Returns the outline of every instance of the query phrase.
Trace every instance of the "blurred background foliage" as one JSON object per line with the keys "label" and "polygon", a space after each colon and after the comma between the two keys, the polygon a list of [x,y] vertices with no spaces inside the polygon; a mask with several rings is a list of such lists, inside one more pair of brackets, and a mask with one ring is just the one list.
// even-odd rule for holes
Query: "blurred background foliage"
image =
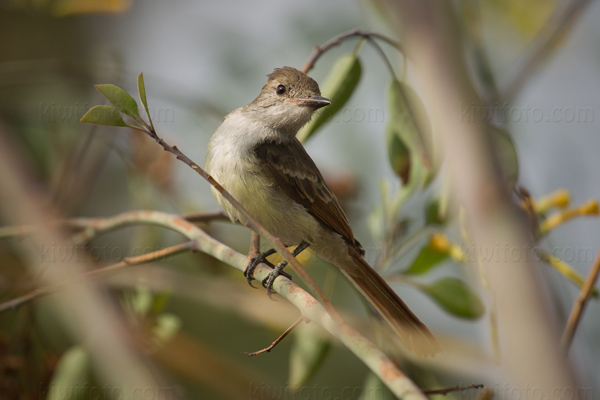
{"label": "blurred background foliage", "polygon": [[[0,3],[0,121],[12,135],[23,163],[65,217],[106,216],[141,208],[180,214],[215,210],[208,185],[140,132],[83,124],[78,121],[91,106],[106,103],[92,85],[111,82],[135,95],[136,74],[144,72],[152,119],[159,133],[202,166],[209,137],[227,112],[253,100],[272,68],[288,65],[300,68],[316,45],[352,28],[376,31],[401,41],[375,4],[364,1],[253,2],[14,0]],[[444,178],[427,137],[427,107],[418,101],[419,88],[400,52],[380,41],[394,73],[373,45],[357,46],[358,38],[332,48],[320,58],[311,73],[325,92],[352,86],[350,93],[338,93],[338,102],[348,101],[327,121],[314,120],[303,133],[309,151],[339,197],[371,262],[387,274],[416,314],[450,347],[446,360],[433,366],[406,360],[404,366],[425,387],[453,386],[459,382],[481,381],[495,390],[493,358],[496,345],[485,291],[476,277],[466,277],[461,265],[468,261],[468,239],[461,230],[460,217],[451,213]],[[387,398],[387,393],[352,354],[311,325],[303,326],[270,353],[248,359],[243,353],[263,348],[297,318],[297,311],[286,303],[269,301],[262,291],[249,288],[241,274],[201,254],[183,254],[148,265],[129,268],[104,280],[132,329],[148,334],[144,350],[170,382],[162,389],[167,398]],[[522,85],[510,102],[491,105],[501,110],[493,128],[508,184],[528,188],[515,196],[532,220],[543,261],[552,266],[545,276],[559,319],[565,318],[598,249],[598,222],[588,217],[561,225],[574,216],[598,214],[595,198],[599,197],[598,161],[600,105],[599,8],[591,3],[569,33],[553,46],[548,61]],[[90,369],[84,344],[73,342],[46,305],[47,298],[41,298],[0,314],[0,399],[111,398],[111,393]],[[465,54],[482,97],[504,78],[564,1],[466,0],[454,2],[465,36]],[[158,227],[129,227],[96,238],[84,246],[98,267],[178,243],[179,237]],[[350,286],[331,269],[307,254],[302,260],[338,307],[365,330],[369,324],[365,308]],[[572,357],[586,387],[598,381],[599,335],[598,305],[593,301],[574,343]],[[37,277],[30,275],[11,238],[0,241],[0,301],[6,301],[35,289]],[[205,229],[240,252],[248,251],[247,229],[215,222]],[[59,261],[69,253],[42,243],[39,253]],[[465,118],[486,116],[490,110],[465,107]],[[474,399],[478,394],[456,394]],[[6,210],[19,204],[1,204]],[[487,67],[481,69],[482,53]]]}

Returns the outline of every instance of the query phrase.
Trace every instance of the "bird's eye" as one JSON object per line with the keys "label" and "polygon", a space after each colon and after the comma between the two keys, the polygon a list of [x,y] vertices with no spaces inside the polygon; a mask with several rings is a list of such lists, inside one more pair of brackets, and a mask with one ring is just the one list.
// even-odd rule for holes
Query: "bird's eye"
{"label": "bird's eye", "polygon": [[286,91],[286,87],[283,85],[278,85],[276,89],[276,93],[279,95],[283,95]]}

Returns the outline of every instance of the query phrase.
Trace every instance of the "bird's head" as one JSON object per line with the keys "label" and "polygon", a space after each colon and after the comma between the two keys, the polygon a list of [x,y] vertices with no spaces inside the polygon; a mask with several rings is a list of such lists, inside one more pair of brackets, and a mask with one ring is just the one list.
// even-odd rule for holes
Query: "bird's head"
{"label": "bird's head", "polygon": [[315,110],[331,104],[330,100],[321,96],[317,82],[306,74],[292,67],[276,68],[269,76],[268,80],[255,100],[246,107],[246,111],[251,112],[254,116],[275,129],[293,132],[294,134],[305,124],[309,121]]}

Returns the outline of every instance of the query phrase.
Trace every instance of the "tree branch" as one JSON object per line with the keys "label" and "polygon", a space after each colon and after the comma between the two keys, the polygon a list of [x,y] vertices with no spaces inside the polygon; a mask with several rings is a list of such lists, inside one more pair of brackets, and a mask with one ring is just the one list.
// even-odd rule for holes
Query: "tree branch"
{"label": "tree branch", "polygon": [[339,45],[344,41],[356,37],[362,37],[371,40],[375,38],[379,39],[402,51],[402,48],[400,44],[387,36],[374,32],[367,31],[367,32],[356,29],[354,29],[336,36],[325,43],[321,46],[315,46],[312,53],[309,58],[301,69],[302,72],[306,73],[312,69],[317,60],[330,48]]}
{"label": "tree branch", "polygon": [[482,384],[474,384],[464,387],[458,386],[436,389],[430,389],[424,390],[424,393],[428,395],[445,395],[452,392],[458,391],[462,391],[472,389],[479,389],[484,387],[484,385]]}
{"label": "tree branch", "polygon": [[304,317],[300,317],[289,327],[274,341],[268,346],[262,349],[255,352],[246,352],[245,354],[250,357],[258,355],[267,352],[269,352],[278,344],[302,322],[304,321]]}
{"label": "tree branch", "polygon": [[226,214],[222,210],[217,210],[217,211],[201,213],[191,213],[182,215],[183,218],[190,222],[197,223],[203,223],[215,221],[230,221]]}
{"label": "tree branch", "polygon": [[580,291],[579,295],[574,303],[566,326],[561,341],[561,346],[565,351],[569,348],[582,316],[583,312],[592,292],[600,272],[600,252],[599,252],[586,280]]}

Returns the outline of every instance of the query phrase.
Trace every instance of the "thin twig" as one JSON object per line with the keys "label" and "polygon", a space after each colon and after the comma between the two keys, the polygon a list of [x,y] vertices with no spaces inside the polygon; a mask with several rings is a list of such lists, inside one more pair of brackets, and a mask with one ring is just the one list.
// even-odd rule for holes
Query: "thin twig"
{"label": "thin twig", "polygon": [[217,211],[201,213],[191,213],[182,215],[182,219],[183,218],[190,222],[197,223],[202,223],[216,221],[230,221],[226,214],[222,210],[217,210]]}
{"label": "thin twig", "polygon": [[474,384],[464,387],[456,386],[445,388],[436,389],[424,390],[425,395],[445,395],[452,392],[458,391],[462,391],[472,389],[479,389],[484,388],[484,384]]}
{"label": "thin twig", "polygon": [[262,349],[255,352],[245,352],[243,353],[250,357],[266,352],[269,352],[287,336],[295,328],[305,319],[301,316],[289,327],[274,341],[268,346]]}
{"label": "thin twig", "polygon": [[584,284],[581,289],[579,295],[573,305],[565,330],[561,339],[561,347],[566,351],[568,350],[578,326],[582,315],[599,275],[600,269],[600,252],[599,252]]}
{"label": "thin twig", "polygon": [[376,38],[381,40],[400,50],[404,55],[404,52],[400,44],[387,36],[374,32],[367,32],[356,29],[354,29],[336,36],[325,43],[321,46],[315,46],[312,53],[307,61],[302,68],[301,71],[305,73],[311,70],[316,62],[321,56],[325,52],[330,48],[339,45],[344,41],[356,37],[363,37],[370,40]]}
{"label": "thin twig", "polygon": [[[149,253],[134,257],[129,257],[118,263],[94,270],[88,272],[78,279],[85,277],[94,277],[105,274],[110,272],[114,272],[125,267],[147,263],[151,261],[155,261],[193,248],[195,244],[193,240],[185,243],[180,244]],[[72,281],[54,285],[37,288],[29,293],[18,297],[0,304],[0,312],[10,309],[16,309],[23,304],[44,295],[51,294],[67,284],[72,283]]]}
{"label": "thin twig", "polygon": [[370,36],[366,38],[368,39],[367,40],[371,46],[373,46],[383,59],[390,73],[395,80],[397,80],[395,71],[389,59],[379,44]]}

